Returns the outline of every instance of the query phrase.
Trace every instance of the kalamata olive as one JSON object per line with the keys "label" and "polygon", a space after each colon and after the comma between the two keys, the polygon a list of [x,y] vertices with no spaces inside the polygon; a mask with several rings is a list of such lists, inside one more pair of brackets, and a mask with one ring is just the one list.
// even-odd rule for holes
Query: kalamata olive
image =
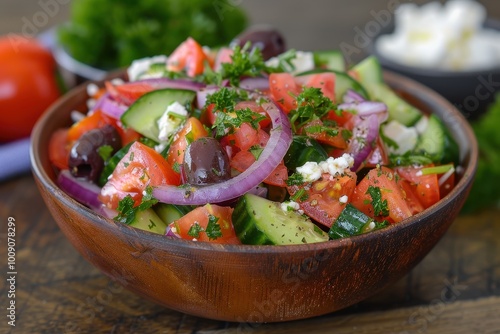
{"label": "kalamata olive", "polygon": [[208,137],[204,137],[193,141],[186,149],[182,166],[182,174],[184,182],[194,185],[208,185],[222,182],[229,179],[231,170],[228,156],[218,141],[214,138]]}
{"label": "kalamata olive", "polygon": [[260,49],[262,53],[264,60],[271,58],[280,54],[286,51],[286,45],[285,40],[282,34],[274,28],[266,26],[254,26],[244,31],[233,40],[232,44],[240,45],[242,48],[250,40],[252,47],[256,47]]}
{"label": "kalamata olive", "polygon": [[115,128],[109,124],[101,128],[94,129],[82,135],[71,148],[69,160],[69,168],[71,173],[76,177],[82,178],[94,182],[98,179],[104,167],[104,163],[103,154],[108,153],[110,156],[120,149],[121,145],[121,139],[119,134]]}

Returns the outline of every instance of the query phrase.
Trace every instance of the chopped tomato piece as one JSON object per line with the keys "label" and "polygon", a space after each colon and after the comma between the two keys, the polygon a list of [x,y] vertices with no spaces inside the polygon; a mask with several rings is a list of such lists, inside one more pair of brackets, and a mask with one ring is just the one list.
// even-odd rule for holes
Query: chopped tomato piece
{"label": "chopped tomato piece", "polygon": [[287,73],[272,73],[269,77],[270,88],[270,92],[273,99],[281,108],[287,114],[292,110],[297,108],[296,97],[302,91],[302,87],[296,83],[294,78],[291,74]]}
{"label": "chopped tomato piece", "polygon": [[234,135],[235,145],[240,149],[244,151],[248,150],[253,146],[259,144],[259,137],[258,133],[259,133],[258,129],[254,129],[249,123],[244,123],[237,129],[235,129]]}
{"label": "chopped tomato piece", "polygon": [[[439,190],[440,194],[440,198],[442,198],[449,194],[450,191],[454,188],[455,184],[455,173],[453,173],[441,184]],[[440,174],[438,176],[439,180],[443,175],[444,174]]]}
{"label": "chopped tomato piece", "polygon": [[290,186],[287,188],[289,193],[295,201],[299,203],[301,209],[310,217],[324,226],[329,228],[339,216],[345,207],[346,203],[350,200],[356,186],[357,175],[353,172],[349,170],[342,175],[332,176],[329,174],[323,174],[322,178],[307,186]]}
{"label": "chopped tomato piece", "polygon": [[215,58],[214,67],[214,71],[218,71],[221,70],[223,62],[224,63],[232,63],[232,59],[233,51],[231,48],[223,47],[219,49]]}
{"label": "chopped tomato piece", "polygon": [[[326,119],[334,121],[340,126],[344,126],[349,123],[348,122],[353,116],[354,114],[348,111],[341,111],[340,116],[336,111],[332,110],[327,114]],[[352,126],[348,129],[352,130]]]}
{"label": "chopped tomato piece", "polygon": [[53,165],[62,170],[70,168],[68,166],[69,156],[71,148],[70,142],[68,140],[68,129],[57,129],[52,135],[49,144],[49,159]]}
{"label": "chopped tomato piece", "polygon": [[208,136],[208,132],[200,121],[194,117],[190,117],[185,124],[174,136],[172,144],[169,149],[167,160],[172,167],[176,164],[181,165],[183,161],[185,151],[189,143],[197,139]]}
{"label": "chopped tomato piece", "polygon": [[321,73],[307,75],[296,77],[296,81],[300,84],[307,87],[312,87],[321,89],[324,96],[335,102],[335,73],[329,72]]}
{"label": "chopped tomato piece", "polygon": [[128,152],[117,165],[109,180],[103,187],[99,196],[100,200],[108,207],[112,209],[116,209],[120,200],[124,198],[129,194],[132,198],[136,206],[140,204],[145,190],[149,186],[157,186],[165,184],[176,185],[180,185],[180,177],[160,154],[153,149],[139,142],[135,142],[131,146]]}
{"label": "chopped tomato piece", "polygon": [[428,166],[418,167],[411,166],[403,167],[397,167],[396,171],[400,176],[409,181],[414,190],[415,193],[424,207],[427,208],[439,201],[440,197],[440,192],[438,178],[438,174],[432,174],[422,175],[422,169],[426,167],[431,167],[434,165],[426,165]]}
{"label": "chopped tomato piece", "polygon": [[96,110],[91,114],[84,118],[70,127],[68,133],[68,141],[72,143],[77,140],[85,133],[91,130],[104,127],[106,125],[111,125],[115,127],[119,134],[121,138],[123,145],[126,145],[131,142],[138,140],[142,136],[131,128],[124,128],[120,121],[106,115],[100,110]]}
{"label": "chopped tomato piece", "polygon": [[310,122],[302,128],[302,132],[306,135],[316,140],[321,143],[329,145],[333,147],[343,149],[347,148],[348,144],[343,132],[345,129],[338,127],[325,126],[321,120],[315,120]]}
{"label": "chopped tomato piece", "polygon": [[416,214],[423,211],[425,209],[424,207],[415,193],[415,189],[411,186],[410,182],[404,179],[400,179],[398,183],[400,186],[403,193],[403,196],[408,206],[412,213],[412,214]]}
{"label": "chopped tomato piece", "polygon": [[265,128],[272,123],[271,122],[271,121],[267,114],[267,113],[262,106],[261,106],[254,101],[241,101],[236,104],[235,109],[236,110],[243,110],[248,108],[249,109],[254,112],[263,116],[267,118],[260,121],[259,124],[261,128]]}
{"label": "chopped tomato piece", "polygon": [[[379,220],[387,220],[391,223],[397,223],[411,216],[412,212],[408,206],[400,186],[398,185],[396,175],[392,169],[383,166],[379,169],[371,169],[356,187],[353,194],[351,203],[359,210],[369,216]],[[379,202],[385,202],[388,210],[389,216],[375,215],[374,207],[373,205],[375,201],[370,194],[368,190],[370,186],[376,188],[380,188],[381,197]]]}
{"label": "chopped tomato piece", "polygon": [[170,71],[179,72],[185,69],[188,76],[193,77],[203,73],[204,71],[205,62],[210,63],[210,60],[199,43],[192,38],[190,36],[186,41],[179,45],[173,52],[168,59],[167,64],[167,69]]}
{"label": "chopped tomato piece", "polygon": [[[240,151],[234,155],[230,162],[231,167],[240,172],[243,172],[249,168],[256,160],[254,154],[248,151]],[[288,171],[286,167],[282,161],[273,171],[263,182],[267,184],[283,187],[287,186],[286,185],[286,181],[288,178]]]}
{"label": "chopped tomato piece", "polygon": [[75,123],[69,128],[68,135],[68,140],[71,142],[78,140],[82,135],[94,129],[103,127],[108,124],[108,120],[104,118],[102,113],[100,110],[96,110],[91,114],[86,117]]}
{"label": "chopped tomato piece", "polygon": [[233,209],[229,207],[224,207],[207,203],[206,205],[195,209],[169,225],[173,232],[178,235],[183,239],[210,242],[222,244],[241,244],[235,233],[232,221],[232,215]]}
{"label": "chopped tomato piece", "polygon": [[273,171],[263,182],[267,184],[276,186],[281,187],[286,187],[286,181],[288,178],[288,171],[286,167],[282,161]]}
{"label": "chopped tomato piece", "polygon": [[109,82],[105,83],[107,89],[114,98],[119,101],[127,105],[131,105],[133,103],[139,98],[145,94],[149,92],[154,90],[154,87],[148,83],[144,82],[131,82],[119,85],[114,85]]}

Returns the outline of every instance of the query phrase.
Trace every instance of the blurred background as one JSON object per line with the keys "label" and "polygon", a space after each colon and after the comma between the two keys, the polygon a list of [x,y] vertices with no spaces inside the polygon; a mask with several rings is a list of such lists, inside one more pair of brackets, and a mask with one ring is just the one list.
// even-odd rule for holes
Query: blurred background
{"label": "blurred background", "polygon": [[[421,0],[412,1],[402,0],[377,0],[363,1],[341,0],[332,1],[328,0],[272,0],[230,0],[229,4],[243,9],[248,15],[251,24],[263,23],[271,24],[280,30],[285,36],[289,47],[303,50],[336,49],[343,42],[351,43],[356,35],[356,27],[363,29],[365,24],[374,19],[374,13],[393,8],[398,4],[408,3],[423,4],[431,1]],[[42,0],[38,1],[26,0],[2,0],[0,7],[0,34],[6,34],[12,32],[21,32],[26,25],[27,20],[33,22],[34,15],[43,10],[42,4],[57,3],[59,8],[55,14],[48,15],[46,24],[35,26],[37,33],[64,22],[69,18],[71,0]],[[500,18],[500,5],[498,0],[481,0],[480,3],[484,5],[491,17]],[[208,0],[206,1],[216,5],[218,0]],[[40,23],[44,23],[45,19],[40,18]]]}

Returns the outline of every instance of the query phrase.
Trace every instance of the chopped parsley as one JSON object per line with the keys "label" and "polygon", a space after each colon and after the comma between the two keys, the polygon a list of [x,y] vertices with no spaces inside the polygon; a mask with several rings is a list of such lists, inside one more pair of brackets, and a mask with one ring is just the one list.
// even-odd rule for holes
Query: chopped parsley
{"label": "chopped parsley", "polygon": [[194,238],[200,238],[200,233],[205,232],[209,240],[214,240],[220,237],[222,237],[222,233],[221,228],[218,222],[219,218],[209,214],[208,217],[208,223],[206,229],[205,229],[196,221],[192,224],[188,232],[188,235]]}
{"label": "chopped parsley", "polygon": [[286,184],[289,186],[297,185],[301,185],[305,182],[304,179],[303,175],[300,173],[292,173],[294,174],[290,175],[286,181]]}
{"label": "chopped parsley", "polygon": [[204,231],[204,230],[197,221],[195,221],[188,231],[188,235],[193,237],[195,238],[199,238],[200,233]]}
{"label": "chopped parsley", "polygon": [[298,201],[302,202],[308,199],[309,197],[309,196],[304,188],[300,188],[294,195],[289,198],[293,201]]}
{"label": "chopped parsley", "polygon": [[221,75],[223,79],[228,79],[232,86],[239,86],[240,78],[244,76],[256,77],[263,73],[267,68],[260,49],[256,47],[251,48],[251,43],[247,42],[243,47],[236,45],[233,49],[233,53],[231,57],[232,61],[231,63],[222,63]]}
{"label": "chopped parsley", "polygon": [[296,96],[297,108],[290,111],[289,115],[293,130],[295,131],[296,127],[300,127],[305,124],[317,119],[320,119],[330,111],[335,109],[335,104],[329,98],[325,97],[320,88],[310,87],[305,87],[301,93]]}
{"label": "chopped parsley", "polygon": [[153,187],[149,186],[146,189],[141,202],[138,206],[134,206],[135,202],[131,195],[128,195],[119,201],[117,210],[119,214],[113,219],[123,223],[129,225],[135,220],[137,212],[146,210],[150,208],[158,202],[158,201],[152,194]]}
{"label": "chopped parsley", "polygon": [[255,112],[248,108],[235,110],[237,102],[248,100],[248,94],[244,91],[223,87],[218,91],[208,96],[206,104],[207,106],[213,104],[214,106],[213,112],[216,114],[216,119],[212,128],[215,129],[216,135],[219,138],[234,131],[234,129],[239,127],[244,123],[249,123],[254,129],[258,129],[258,123],[263,120],[265,116]]}
{"label": "chopped parsley", "polygon": [[222,233],[221,228],[218,222],[219,218],[209,214],[209,218],[206,230],[206,233],[209,239],[210,240],[214,240],[220,237],[222,237]]}
{"label": "chopped parsley", "polygon": [[375,216],[381,216],[385,217],[389,215],[389,212],[387,200],[382,200],[382,198],[381,191],[379,187],[369,186],[367,192],[371,197],[372,199],[371,204],[373,207]]}

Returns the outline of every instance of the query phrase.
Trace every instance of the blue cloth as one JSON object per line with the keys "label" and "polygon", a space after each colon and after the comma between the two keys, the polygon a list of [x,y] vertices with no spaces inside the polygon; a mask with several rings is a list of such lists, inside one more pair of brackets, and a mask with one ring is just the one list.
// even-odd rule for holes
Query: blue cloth
{"label": "blue cloth", "polygon": [[12,177],[27,173],[29,172],[31,167],[29,151],[30,145],[30,138],[25,138],[0,145],[0,182],[4,181]]}

